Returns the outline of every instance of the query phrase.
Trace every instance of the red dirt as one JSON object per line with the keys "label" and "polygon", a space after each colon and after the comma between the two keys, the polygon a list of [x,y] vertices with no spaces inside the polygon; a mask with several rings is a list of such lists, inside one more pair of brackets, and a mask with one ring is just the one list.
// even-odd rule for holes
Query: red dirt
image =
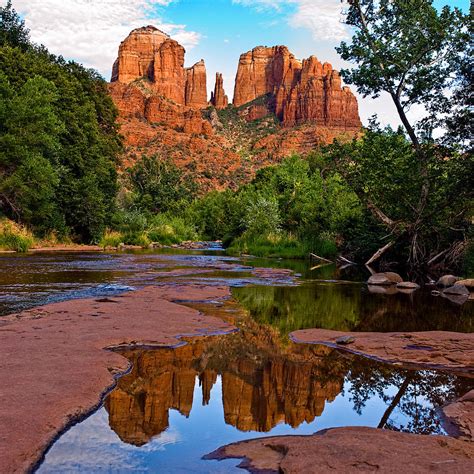
{"label": "red dirt", "polygon": [[6,322],[0,328],[0,401],[0,473],[27,472],[39,461],[45,450],[60,432],[74,422],[83,418],[100,403],[105,392],[114,386],[115,377],[128,369],[128,359],[105,348],[143,344],[172,346],[179,343],[179,337],[231,332],[235,327],[218,318],[203,315],[197,311],[172,302],[181,299],[201,301],[229,296],[229,288],[182,285],[162,288],[151,287],[109,298],[75,300],[47,305],[2,318]]}
{"label": "red dirt", "polygon": [[239,466],[255,473],[332,473],[348,473],[374,471],[397,474],[401,472],[419,473],[432,472],[468,473],[474,471],[474,444],[446,437],[419,435],[365,427],[346,427],[321,431],[309,436],[287,436],[263,438],[231,444],[220,448],[205,458],[210,459],[245,458]]}
{"label": "red dirt", "polygon": [[[421,367],[443,369],[469,376],[474,377],[474,334],[468,334],[442,331],[382,333],[370,332],[351,333],[320,329],[297,330],[289,335],[294,342],[303,343],[320,344],[368,357],[384,362],[400,365],[412,365]],[[350,336],[354,337],[354,342],[347,345],[340,345],[336,343],[336,339],[342,336]]]}

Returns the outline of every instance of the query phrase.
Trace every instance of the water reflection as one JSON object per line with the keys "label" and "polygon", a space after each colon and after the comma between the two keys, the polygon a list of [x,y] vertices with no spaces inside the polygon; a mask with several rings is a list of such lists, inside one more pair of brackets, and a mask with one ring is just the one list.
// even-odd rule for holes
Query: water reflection
{"label": "water reflection", "polygon": [[370,294],[362,284],[340,284],[316,282],[312,281],[295,287],[251,286],[233,289],[232,294],[250,313],[253,318],[261,323],[273,325],[285,334],[298,329],[307,328],[320,328],[347,331],[368,331],[383,332],[439,330],[463,332],[472,332],[474,328],[474,302],[469,302],[460,307],[445,299],[433,297],[429,292],[420,290],[410,295],[399,293],[394,295]]}
{"label": "water reflection", "polygon": [[121,378],[116,389],[107,397],[103,408],[62,436],[47,454],[38,472],[235,472],[236,461],[221,463],[201,460],[202,456],[223,444],[267,435],[310,434],[325,428],[340,426],[370,426],[424,434],[444,433],[437,409],[465,393],[474,386],[473,380],[437,372],[407,370],[341,354],[334,350],[320,346],[282,344],[279,333],[270,327],[248,322],[239,334],[199,339],[179,348],[121,352],[134,364],[131,373]]}
{"label": "water reflection", "polygon": [[295,429],[304,423],[311,423],[324,412],[326,405],[342,395],[358,415],[364,416],[374,398],[382,401],[385,407],[376,426],[419,433],[441,433],[442,429],[436,413],[436,408],[465,393],[471,384],[470,380],[438,372],[405,370],[359,358],[344,356],[334,350],[320,346],[291,345],[284,347],[280,345],[269,328],[255,326],[235,335],[200,340],[179,348],[148,351],[132,351],[122,353],[133,362],[133,371],[119,380],[118,386],[108,397],[105,404],[111,427],[124,442],[140,446],[169,428],[169,409],[175,409],[187,418],[192,411],[196,380],[200,388],[203,406],[209,404],[212,389],[219,375],[222,386],[222,401],[224,422],[242,431],[268,432],[281,423]]}

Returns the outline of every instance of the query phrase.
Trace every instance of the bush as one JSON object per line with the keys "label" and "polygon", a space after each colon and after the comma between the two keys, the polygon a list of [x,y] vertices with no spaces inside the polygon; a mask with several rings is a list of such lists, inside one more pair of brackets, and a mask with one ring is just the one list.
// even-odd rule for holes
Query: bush
{"label": "bush", "polygon": [[100,246],[104,248],[109,247],[117,247],[120,243],[124,243],[124,238],[121,232],[114,231],[107,229],[102,238],[100,242]]}
{"label": "bush", "polygon": [[151,241],[161,243],[165,245],[177,244],[189,240],[198,240],[198,235],[194,226],[186,223],[184,219],[177,217],[169,217],[165,215],[159,214],[152,219],[148,233],[148,236]]}
{"label": "bush", "polygon": [[27,229],[7,220],[0,221],[0,248],[7,250],[12,250],[18,252],[27,252],[34,243],[34,237]]}

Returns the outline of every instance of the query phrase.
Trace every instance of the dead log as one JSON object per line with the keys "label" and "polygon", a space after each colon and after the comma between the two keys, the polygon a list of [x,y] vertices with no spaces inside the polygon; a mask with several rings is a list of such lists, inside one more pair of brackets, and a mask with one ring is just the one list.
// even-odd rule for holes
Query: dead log
{"label": "dead log", "polygon": [[356,263],[342,256],[340,256],[336,259],[348,265],[356,265]]}
{"label": "dead log", "polygon": [[369,266],[374,262],[380,258],[389,248],[393,246],[395,242],[393,240],[375,252],[372,256],[364,265]]}
{"label": "dead log", "polygon": [[321,261],[329,263],[333,263],[332,261],[323,257],[321,257],[313,253],[310,253],[310,258],[313,259],[317,259]]}

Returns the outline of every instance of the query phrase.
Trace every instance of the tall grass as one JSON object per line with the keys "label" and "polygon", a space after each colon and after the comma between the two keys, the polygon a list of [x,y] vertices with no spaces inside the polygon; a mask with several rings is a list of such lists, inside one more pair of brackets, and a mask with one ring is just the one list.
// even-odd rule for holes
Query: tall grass
{"label": "tall grass", "polygon": [[34,238],[32,233],[26,228],[6,219],[0,220],[0,249],[5,250],[12,250],[18,252],[27,252],[34,243]]}

